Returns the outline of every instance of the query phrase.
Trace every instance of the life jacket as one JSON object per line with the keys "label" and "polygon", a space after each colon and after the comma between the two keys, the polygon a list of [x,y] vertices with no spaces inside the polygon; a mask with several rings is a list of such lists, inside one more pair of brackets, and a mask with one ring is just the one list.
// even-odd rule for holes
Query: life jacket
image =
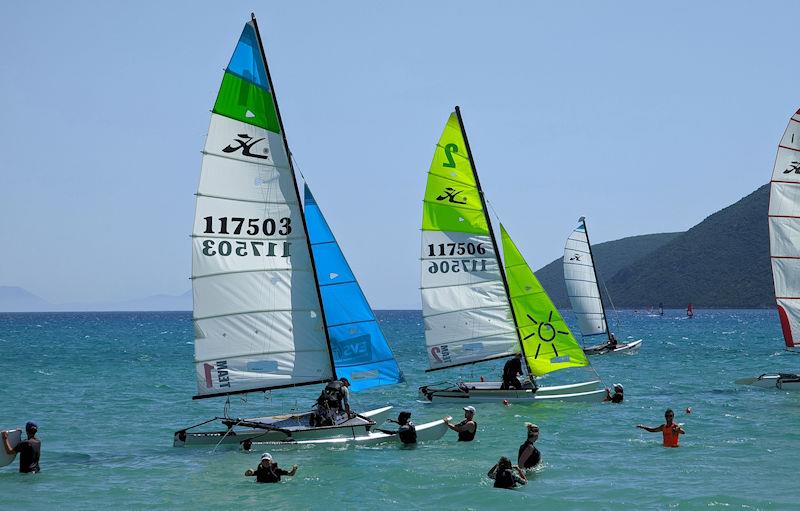
{"label": "life jacket", "polygon": [[400,440],[403,444],[415,444],[417,441],[417,435],[415,426],[412,421],[408,421],[408,422],[400,427],[398,431],[398,436]]}
{"label": "life jacket", "polygon": [[663,447],[679,447],[679,433],[674,431],[673,432],[673,427],[677,427],[677,424],[673,423],[673,425],[664,424],[662,431],[663,437]]}
{"label": "life jacket", "polygon": [[332,408],[341,408],[343,398],[344,400],[343,382],[336,380],[328,383],[317,400],[318,404]]}
{"label": "life jacket", "polygon": [[505,468],[507,469],[498,469],[495,475],[494,488],[503,488],[507,489],[516,487],[516,482],[513,474],[512,469]]}
{"label": "life jacket", "polygon": [[475,425],[475,430],[471,432],[466,430],[458,432],[458,441],[472,441],[474,438],[477,432],[477,422],[473,421]]}

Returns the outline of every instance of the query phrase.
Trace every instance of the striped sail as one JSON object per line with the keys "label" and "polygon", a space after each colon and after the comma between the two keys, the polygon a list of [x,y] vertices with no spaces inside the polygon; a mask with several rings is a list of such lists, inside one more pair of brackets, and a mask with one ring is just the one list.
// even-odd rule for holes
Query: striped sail
{"label": "striped sail", "polygon": [[298,192],[254,19],[246,24],[225,72],[213,110],[203,156],[192,238],[193,252],[192,266],[197,398],[321,382],[335,376]]}
{"label": "striped sail", "polygon": [[304,187],[305,213],[312,250],[326,318],[330,344],[337,376],[348,378],[351,384],[350,390],[359,391],[378,386],[404,382],[402,373],[367,301],[349,265],[308,186]]}
{"label": "striped sail", "polygon": [[587,336],[607,334],[607,323],[598,284],[584,217],[580,217],[576,229],[571,233],[566,242],[563,263],[564,276],[568,296],[577,320],[582,335]]}
{"label": "striped sail", "polygon": [[565,368],[589,366],[589,362],[581,347],[569,329],[566,323],[501,223],[501,233],[509,294],[519,328],[519,335],[528,367],[533,375],[539,376]]}
{"label": "striped sail", "polygon": [[800,345],[800,338],[794,338],[800,334],[800,109],[791,118],[779,144],[770,186],[769,223],[771,260],[777,308],[786,346],[790,348]]}
{"label": "striped sail", "polygon": [[507,356],[519,349],[518,339],[489,223],[457,110],[451,114],[438,144],[429,170],[423,208],[421,259],[421,292],[427,353],[431,370]]}

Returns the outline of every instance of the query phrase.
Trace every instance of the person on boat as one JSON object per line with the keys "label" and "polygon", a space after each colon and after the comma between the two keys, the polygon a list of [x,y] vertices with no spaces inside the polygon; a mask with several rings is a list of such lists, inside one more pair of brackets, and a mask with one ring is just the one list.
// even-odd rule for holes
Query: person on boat
{"label": "person on boat", "polygon": [[472,406],[463,407],[465,419],[456,424],[452,424],[449,417],[443,418],[444,422],[448,428],[458,433],[458,441],[472,441],[476,435],[477,429],[477,424],[474,420],[475,408]]}
{"label": "person on boat", "polygon": [[624,390],[623,385],[619,383],[615,383],[613,386],[614,392],[612,395],[607,387],[606,390],[606,397],[604,398],[604,402],[610,402],[618,404],[623,402],[624,398]]}
{"label": "person on boat", "polygon": [[19,442],[13,449],[9,441],[8,433],[3,430],[2,435],[3,447],[8,455],[16,454],[20,454],[19,465],[19,473],[37,473],[41,470],[39,464],[41,449],[41,441],[35,436],[38,431],[38,427],[36,423],[29,421],[25,427],[27,439]]}
{"label": "person on boat", "polygon": [[523,470],[518,466],[514,466],[509,458],[502,456],[499,460],[489,471],[487,475],[490,479],[494,480],[494,488],[512,489],[520,485],[527,485],[527,479]]}
{"label": "person on boat", "polygon": [[607,349],[612,350],[616,349],[618,346],[618,342],[614,334],[610,332],[609,337],[609,339],[607,343]]}
{"label": "person on boat", "polygon": [[403,411],[398,415],[398,419],[394,422],[399,425],[397,432],[399,438],[402,443],[407,445],[409,444],[417,444],[417,434],[415,425],[411,420],[411,412]]}
{"label": "person on boat", "polygon": [[347,378],[342,377],[338,380],[335,380],[328,383],[317,400],[316,411],[312,426],[330,426],[338,423],[339,415],[344,412],[349,420],[353,415],[350,408],[349,397],[349,389],[350,383]]}
{"label": "person on boat", "polygon": [[531,469],[537,465],[538,465],[541,459],[541,452],[533,445],[539,439],[539,426],[533,423],[526,423],[527,435],[525,442],[519,447],[518,454],[518,466],[526,470]]}
{"label": "person on boat", "polygon": [[681,425],[674,423],[674,413],[672,409],[667,409],[665,412],[665,423],[659,426],[651,428],[641,424],[640,424],[635,427],[651,432],[662,432],[663,436],[663,447],[679,447],[679,435],[685,434],[685,432]]}
{"label": "person on boat", "polygon": [[518,352],[509,360],[504,364],[502,379],[501,390],[505,390],[513,388],[516,389],[521,389],[522,385],[517,376],[524,374],[522,370],[522,353]]}
{"label": "person on boat", "polygon": [[245,472],[245,476],[250,477],[255,475],[257,483],[275,483],[280,482],[282,476],[294,476],[298,468],[296,464],[291,467],[291,470],[287,471],[278,467],[277,463],[274,462],[271,453],[264,453],[261,457],[261,461],[255,470],[249,469]]}

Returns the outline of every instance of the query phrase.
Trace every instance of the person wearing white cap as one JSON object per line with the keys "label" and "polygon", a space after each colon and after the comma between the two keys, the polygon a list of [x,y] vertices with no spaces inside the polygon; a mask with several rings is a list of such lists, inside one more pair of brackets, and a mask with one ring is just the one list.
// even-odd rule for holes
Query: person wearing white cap
{"label": "person wearing white cap", "polygon": [[458,441],[472,441],[476,435],[477,429],[477,424],[474,420],[475,408],[472,406],[463,407],[464,411],[465,419],[457,424],[451,424],[448,416],[443,419],[445,424],[452,430],[458,433]]}
{"label": "person wearing white cap", "polygon": [[606,387],[606,396],[604,400],[606,402],[610,402],[618,404],[623,402],[624,398],[624,390],[623,385],[619,383],[615,383],[613,386],[614,390],[613,396]]}
{"label": "person wearing white cap", "polygon": [[282,476],[294,476],[298,468],[298,465],[293,465],[290,471],[283,470],[278,467],[277,463],[273,462],[272,454],[268,453],[264,453],[261,457],[261,461],[255,470],[248,469],[245,473],[245,476],[255,476],[258,483],[275,483],[280,482]]}

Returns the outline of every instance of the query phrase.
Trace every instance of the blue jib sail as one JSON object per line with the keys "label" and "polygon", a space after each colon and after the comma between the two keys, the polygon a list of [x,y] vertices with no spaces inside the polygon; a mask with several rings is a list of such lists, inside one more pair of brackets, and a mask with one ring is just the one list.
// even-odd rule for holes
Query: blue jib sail
{"label": "blue jib sail", "polygon": [[327,323],[331,349],[337,376],[347,378],[351,384],[350,390],[358,391],[382,385],[395,384],[404,381],[402,373],[366,299],[308,186],[304,185],[305,213],[309,238],[314,258]]}

